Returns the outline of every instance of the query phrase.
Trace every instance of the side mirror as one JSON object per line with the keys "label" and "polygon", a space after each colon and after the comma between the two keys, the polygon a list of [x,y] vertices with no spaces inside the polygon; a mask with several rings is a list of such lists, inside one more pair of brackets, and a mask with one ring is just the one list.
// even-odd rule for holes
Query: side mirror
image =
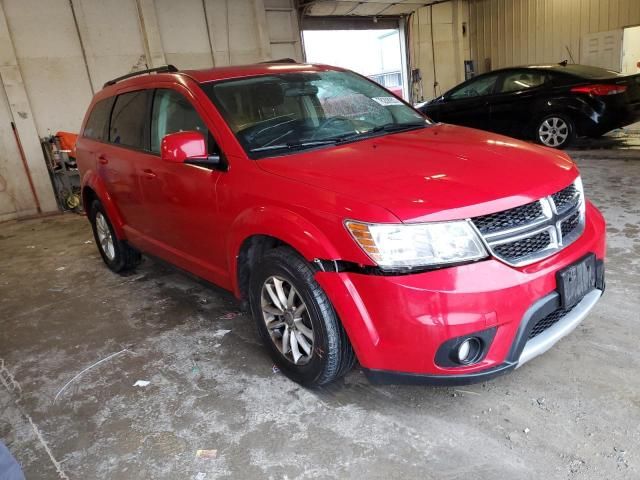
{"label": "side mirror", "polygon": [[161,145],[161,156],[162,160],[174,163],[184,163],[196,165],[212,169],[217,168],[222,163],[220,155],[208,155],[205,137],[200,132],[194,131],[185,131],[166,135],[162,140]]}

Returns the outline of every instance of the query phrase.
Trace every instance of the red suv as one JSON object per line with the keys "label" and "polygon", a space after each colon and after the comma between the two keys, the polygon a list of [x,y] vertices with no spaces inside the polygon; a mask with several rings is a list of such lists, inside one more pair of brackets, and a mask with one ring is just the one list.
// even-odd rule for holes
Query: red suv
{"label": "red suv", "polygon": [[327,66],[277,63],[182,72],[170,66],[123,77],[107,83],[91,102],[76,149],[82,174],[83,200],[101,254],[108,267],[117,272],[136,267],[144,251],[235,293],[249,307],[262,339],[282,372],[303,385],[321,385],[339,378],[358,361],[372,381],[417,382],[453,385],[485,380],[519,366],[542,353],[577,326],[596,303],[604,290],[605,223],[599,211],[585,198],[577,167],[564,153],[476,130],[434,123],[377,84],[350,71]]}

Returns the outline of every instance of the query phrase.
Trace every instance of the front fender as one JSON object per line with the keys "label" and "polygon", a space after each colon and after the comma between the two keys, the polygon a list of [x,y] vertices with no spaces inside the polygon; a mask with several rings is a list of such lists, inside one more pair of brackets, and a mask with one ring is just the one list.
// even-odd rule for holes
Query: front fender
{"label": "front fender", "polygon": [[237,271],[237,260],[243,243],[249,238],[256,235],[263,235],[275,238],[289,245],[310,262],[315,258],[328,259],[337,259],[341,258],[336,248],[320,228],[298,213],[281,207],[267,207],[263,206],[250,208],[238,216],[232,225],[228,245],[228,261],[232,281],[233,291],[239,296],[239,291]]}
{"label": "front fender", "polygon": [[107,190],[103,180],[94,170],[89,170],[84,173],[82,180],[83,189],[82,198],[85,212],[90,213],[91,205],[87,205],[89,196],[85,194],[87,188],[91,189],[101,203],[115,231],[116,236],[120,239],[125,239],[124,224],[122,217],[113,199]]}

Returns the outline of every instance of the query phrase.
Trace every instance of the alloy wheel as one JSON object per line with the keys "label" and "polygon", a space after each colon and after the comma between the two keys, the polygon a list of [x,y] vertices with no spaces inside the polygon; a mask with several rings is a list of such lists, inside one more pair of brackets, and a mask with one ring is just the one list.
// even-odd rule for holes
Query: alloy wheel
{"label": "alloy wheel", "polygon": [[538,137],[543,144],[550,147],[558,147],[566,142],[570,134],[570,128],[566,121],[559,117],[549,117],[542,122],[538,130]]}
{"label": "alloy wheel", "polygon": [[313,328],[306,305],[296,288],[288,281],[278,276],[271,276],[264,281],[261,293],[261,306],[263,319],[270,337],[277,349],[287,360],[297,365],[303,365],[309,362],[313,356],[314,335]]}
{"label": "alloy wheel", "polygon": [[95,219],[96,226],[98,239],[99,241],[100,247],[103,252],[110,261],[113,261],[115,257],[115,251],[113,237],[110,229],[104,216],[101,212],[97,212]]}

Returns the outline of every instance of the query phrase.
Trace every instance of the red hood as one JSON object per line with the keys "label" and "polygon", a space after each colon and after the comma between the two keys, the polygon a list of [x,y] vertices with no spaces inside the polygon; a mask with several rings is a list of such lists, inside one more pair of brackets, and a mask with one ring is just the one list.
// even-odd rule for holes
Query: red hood
{"label": "red hood", "polygon": [[448,125],[437,125],[430,128],[388,135],[338,146],[256,161],[260,167],[271,173],[303,182],[388,209],[401,220],[410,222],[459,219],[495,212],[530,202],[555,192],[571,183],[578,174],[576,166],[563,153],[487,132]]}

